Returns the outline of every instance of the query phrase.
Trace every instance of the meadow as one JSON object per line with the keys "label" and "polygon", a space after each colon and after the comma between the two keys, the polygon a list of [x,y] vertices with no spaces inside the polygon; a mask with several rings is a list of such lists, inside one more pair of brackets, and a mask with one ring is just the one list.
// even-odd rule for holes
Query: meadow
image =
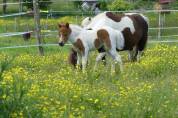
{"label": "meadow", "polygon": [[[59,117],[70,118],[118,118],[122,117],[127,118],[170,118],[168,117],[174,118],[178,117],[178,52],[178,43],[168,43],[164,44],[160,43],[151,44],[149,43],[140,62],[129,62],[127,58],[127,52],[120,52],[124,66],[124,73],[117,70],[115,74],[111,75],[110,70],[110,59],[108,59],[106,68],[101,62],[96,71],[93,70],[95,59],[97,52],[90,53],[89,64],[85,73],[82,73],[80,68],[73,69],[75,68],[68,64],[68,55],[71,46],[59,47],[44,47],[45,55],[43,56],[39,56],[37,48],[33,47],[14,49],[0,49],[0,118],[8,117],[17,118],[29,117],[30,118],[36,117],[53,118]],[[0,19],[0,33],[8,32],[21,31],[26,30],[26,25],[28,24],[29,29],[33,30],[34,26],[32,18],[24,17],[18,17],[18,26],[14,26],[14,19],[10,18]],[[79,24],[82,18],[78,20],[74,17],[67,17],[69,16],[56,19],[42,19],[41,22],[43,31],[46,30],[57,30],[57,22],[63,22],[68,21]],[[13,37],[0,37],[0,47],[36,44],[34,37],[28,42],[24,41],[21,36],[17,36]],[[43,37],[45,43],[58,43],[57,32],[53,32],[51,37]],[[153,17],[157,14],[147,14],[150,18],[150,27],[157,27],[157,17]],[[170,14],[169,17],[165,17],[171,22],[166,22],[168,26],[176,26],[176,22],[172,19],[177,14]],[[176,34],[175,30],[165,31],[165,34]],[[153,35],[157,32],[149,32],[149,35]],[[153,40],[151,37],[149,40]],[[171,41],[174,38],[170,38]]]}
{"label": "meadow", "polygon": [[137,118],[150,117],[158,118],[167,117],[178,117],[178,102],[177,98],[178,92],[178,48],[175,44],[170,45],[162,44],[153,44],[155,45],[149,46],[142,57],[140,62],[130,62],[127,60],[127,56],[125,52],[121,53],[124,63],[124,72],[120,74],[119,70],[115,75],[110,75],[110,64],[106,67],[100,64],[97,71],[93,71],[94,62],[96,53],[91,53],[89,64],[86,73],[82,73],[80,69],[75,69],[67,63],[68,47],[64,48],[56,47],[49,47],[45,49],[47,51],[45,56],[38,56],[36,49],[31,48],[29,49],[17,49],[2,51],[0,55],[0,117],[69,117],[71,118],[76,117],[103,117],[130,117],[139,117]]}

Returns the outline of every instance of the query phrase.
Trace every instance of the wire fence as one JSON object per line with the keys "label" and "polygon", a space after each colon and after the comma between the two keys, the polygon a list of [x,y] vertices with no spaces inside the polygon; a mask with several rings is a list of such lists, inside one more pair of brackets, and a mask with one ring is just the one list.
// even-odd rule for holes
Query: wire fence
{"label": "wire fence", "polygon": [[[125,13],[142,13],[147,16],[150,20],[150,25],[151,23],[149,30],[149,39],[152,39],[147,43],[177,43],[178,41],[178,33],[177,28],[178,30],[178,24],[176,25],[175,21],[177,21],[178,19],[178,10],[134,10],[130,11],[112,11],[110,12]],[[45,26],[41,26],[42,28],[42,37],[47,38],[45,39],[52,38],[54,39],[53,42],[48,42],[45,44],[40,45],[24,43],[27,45],[23,45],[7,46],[8,45],[2,46],[1,45],[0,50],[6,49],[23,48],[31,47],[44,46],[44,47],[51,46],[58,46],[58,44],[56,44],[54,40],[58,41],[57,40],[57,34],[56,25],[57,24],[53,25],[53,28],[49,26],[48,22],[49,16],[51,16],[50,19],[53,19],[54,14],[67,14],[65,15],[66,17],[68,12],[73,13],[78,15],[75,16],[77,22],[80,22],[78,14],[81,13],[82,15],[82,18],[84,18],[86,14],[83,14],[83,12],[79,11],[51,11],[46,10],[48,11],[40,11],[41,13],[45,13],[46,15],[46,22]],[[29,33],[33,33],[32,34],[34,38],[33,32],[34,32],[32,28],[30,29],[28,25],[34,25],[27,22],[27,26],[26,26],[28,30],[24,32],[24,30],[22,31],[9,32],[8,30],[4,33],[0,33],[0,41],[6,37],[17,37],[18,35],[19,39],[23,34]],[[30,11],[31,12],[23,12],[11,14],[4,15],[0,16],[0,18],[2,18],[15,17],[14,24],[15,30],[17,30],[17,26],[19,25],[19,22],[17,22],[16,17],[26,15],[34,13]],[[20,4],[18,3],[5,3],[8,4]],[[90,16],[94,16],[94,13],[90,13]],[[10,43],[12,39],[6,39],[4,40],[9,40]],[[6,29],[8,29],[8,25],[7,24]],[[171,24],[172,25],[167,25],[167,24]],[[4,5],[2,4],[0,4],[0,5]]]}

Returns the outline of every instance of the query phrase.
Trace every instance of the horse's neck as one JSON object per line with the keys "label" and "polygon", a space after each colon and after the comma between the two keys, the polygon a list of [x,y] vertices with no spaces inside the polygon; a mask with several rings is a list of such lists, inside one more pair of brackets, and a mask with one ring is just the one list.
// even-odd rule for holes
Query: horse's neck
{"label": "horse's neck", "polygon": [[72,43],[76,41],[77,36],[81,33],[82,29],[82,28],[78,26],[72,25],[71,28],[71,33],[69,39],[70,37],[70,40]]}

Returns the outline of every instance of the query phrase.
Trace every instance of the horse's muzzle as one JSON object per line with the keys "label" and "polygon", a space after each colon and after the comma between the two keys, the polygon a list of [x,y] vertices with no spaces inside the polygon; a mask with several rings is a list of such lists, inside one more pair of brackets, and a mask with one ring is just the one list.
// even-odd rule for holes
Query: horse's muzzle
{"label": "horse's muzzle", "polygon": [[57,43],[60,45],[58,46],[64,46],[64,43],[62,42]]}

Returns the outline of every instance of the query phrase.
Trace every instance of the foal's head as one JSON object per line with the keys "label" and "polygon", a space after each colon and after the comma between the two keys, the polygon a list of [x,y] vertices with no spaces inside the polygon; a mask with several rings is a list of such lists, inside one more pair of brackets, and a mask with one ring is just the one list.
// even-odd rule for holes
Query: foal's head
{"label": "foal's head", "polygon": [[68,40],[71,33],[71,30],[69,26],[69,23],[64,24],[60,23],[62,24],[58,24],[59,32],[59,38],[60,36],[59,40],[59,44],[60,46],[64,46],[64,45]]}

